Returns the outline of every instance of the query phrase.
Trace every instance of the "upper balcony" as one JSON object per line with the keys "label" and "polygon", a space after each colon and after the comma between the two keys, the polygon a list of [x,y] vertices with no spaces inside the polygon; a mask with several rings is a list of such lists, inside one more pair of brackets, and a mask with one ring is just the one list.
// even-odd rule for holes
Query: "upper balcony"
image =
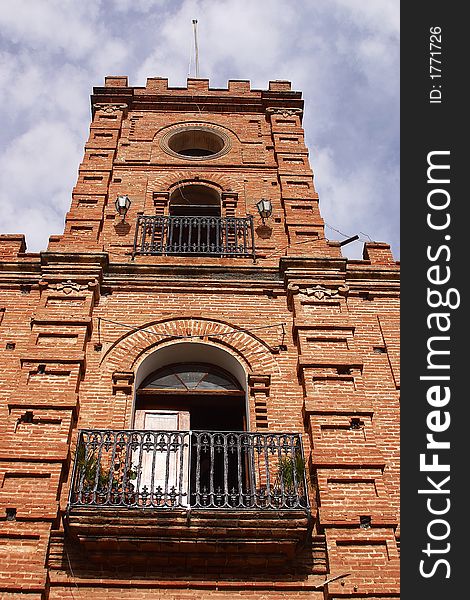
{"label": "upper balcony", "polygon": [[243,218],[210,216],[152,216],[140,215],[137,220],[136,231],[134,242],[134,255],[181,255],[227,257],[255,257],[254,239],[253,216],[248,216]]}
{"label": "upper balcony", "polygon": [[245,432],[142,430],[81,430],[75,456],[66,522],[68,529],[91,552],[103,553],[113,550],[108,541],[114,538],[116,549],[126,543],[136,544],[147,553],[167,553],[176,546],[179,553],[190,553],[235,555],[264,552],[266,556],[291,557],[306,541],[312,527],[301,437],[294,433],[257,433]]}

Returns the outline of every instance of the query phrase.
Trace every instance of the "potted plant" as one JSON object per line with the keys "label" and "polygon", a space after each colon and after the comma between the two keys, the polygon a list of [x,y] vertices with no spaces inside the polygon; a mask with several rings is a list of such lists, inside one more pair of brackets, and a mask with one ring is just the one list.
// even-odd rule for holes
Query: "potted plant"
{"label": "potted plant", "polygon": [[109,473],[104,470],[95,454],[86,454],[85,446],[79,445],[76,452],[76,493],[81,496],[81,502],[85,503],[93,501],[93,492],[102,493],[103,489],[106,489],[109,481]]}
{"label": "potted plant", "polygon": [[297,503],[303,504],[305,501],[306,491],[306,487],[304,483],[308,483],[306,464],[304,459],[300,453],[296,452],[293,456],[291,455],[281,456],[279,459],[275,482],[275,494],[279,497],[281,504],[285,504],[291,507]]}

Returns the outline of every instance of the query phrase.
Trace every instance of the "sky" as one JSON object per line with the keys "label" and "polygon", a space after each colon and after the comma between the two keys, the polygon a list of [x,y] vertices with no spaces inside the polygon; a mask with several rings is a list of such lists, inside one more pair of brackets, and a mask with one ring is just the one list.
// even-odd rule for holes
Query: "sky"
{"label": "sky", "polygon": [[280,0],[17,0],[3,3],[0,13],[0,109],[2,120],[0,147],[0,233],[24,233],[29,253],[46,250],[49,236],[61,234],[88,136],[91,115],[90,98],[93,86],[102,86],[107,75],[127,75],[131,86],[145,86],[147,77],[167,77],[171,86],[186,86],[187,76],[195,77],[194,43],[192,19],[197,19],[199,76],[210,80],[210,87],[226,88],[229,79],[249,79],[254,89],[267,89],[269,80],[285,79],[304,94],[305,106],[303,123],[327,238],[338,241],[357,234],[361,239],[343,247],[343,253],[350,258],[361,258],[364,240],[389,242],[395,259],[400,259],[399,231],[399,0],[297,0],[291,3]]}

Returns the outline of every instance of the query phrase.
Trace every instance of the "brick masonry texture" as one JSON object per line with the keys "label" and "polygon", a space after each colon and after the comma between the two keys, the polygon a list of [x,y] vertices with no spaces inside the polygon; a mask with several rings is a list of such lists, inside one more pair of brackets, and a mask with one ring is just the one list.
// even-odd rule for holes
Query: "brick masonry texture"
{"label": "brick masonry texture", "polygon": [[[130,87],[126,77],[107,77],[104,86],[93,89],[91,126],[63,234],[51,236],[46,252],[28,254],[23,235],[0,235],[0,353],[0,597],[10,600],[101,598],[230,599],[390,599],[399,597],[399,267],[385,242],[366,242],[362,261],[344,259],[338,242],[326,240],[302,125],[303,99],[286,81],[271,81],[267,90],[251,89],[249,81],[229,81],[227,89],[211,89],[206,79],[188,79],[187,88],[170,88],[165,78],[149,78],[145,87]],[[247,430],[263,432],[300,432],[307,461],[311,512],[284,514],[262,534],[244,514],[210,515],[131,515],[117,511],[111,524],[109,513],[98,507],[85,514],[69,512],[68,500],[78,429],[132,429],[135,397],[144,367],[160,356],[169,356],[179,344],[210,356],[227,355],[244,373]],[[135,254],[134,243],[138,215],[169,215],[176,192],[203,185],[220,199],[221,217],[253,217],[256,256],[237,257]],[[172,135],[187,127],[218,135],[226,147],[214,156],[180,156],[171,147]],[[132,204],[124,220],[115,212],[116,196],[129,195]],[[263,197],[272,200],[273,214],[263,222],[255,206]],[[224,546],[223,530],[233,536]]]}

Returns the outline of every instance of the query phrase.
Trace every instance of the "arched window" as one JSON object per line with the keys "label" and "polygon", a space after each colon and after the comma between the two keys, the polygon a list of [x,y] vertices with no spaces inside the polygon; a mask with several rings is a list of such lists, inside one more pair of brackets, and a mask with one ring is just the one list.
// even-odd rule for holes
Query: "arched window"
{"label": "arched window", "polygon": [[208,216],[221,217],[221,206],[220,197],[216,190],[208,186],[197,184],[192,184],[179,187],[171,194],[169,210],[171,216]]}
{"label": "arched window", "polygon": [[177,188],[170,197],[169,212],[170,216],[169,231],[169,246],[172,253],[213,254],[222,253],[221,208],[220,196],[213,188],[198,184],[192,184]]}

